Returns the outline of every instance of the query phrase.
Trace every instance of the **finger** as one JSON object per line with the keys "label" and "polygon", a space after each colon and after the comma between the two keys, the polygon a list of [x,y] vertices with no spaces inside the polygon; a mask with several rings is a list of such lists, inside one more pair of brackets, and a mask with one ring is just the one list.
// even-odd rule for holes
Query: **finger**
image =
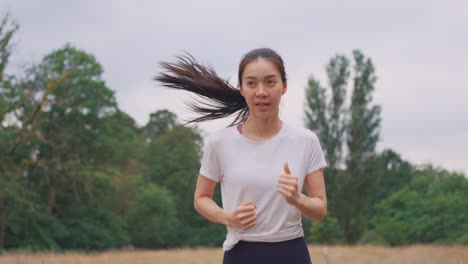
{"label": "finger", "polygon": [[291,174],[291,172],[289,168],[288,162],[285,162],[284,165],[284,172],[287,174]]}
{"label": "finger", "polygon": [[247,226],[242,229],[246,230],[249,229],[255,226],[256,225],[256,221],[253,222]]}
{"label": "finger", "polygon": [[278,185],[278,189],[279,189],[283,191],[285,195],[290,196],[294,196],[298,193],[297,189],[291,186],[285,185]]}
{"label": "finger", "polygon": [[283,174],[285,173],[281,174],[280,174],[279,178],[290,179],[297,179],[297,177],[289,174]]}
{"label": "finger", "polygon": [[289,186],[293,188],[297,188],[298,184],[297,186],[297,182],[293,181],[278,181],[278,183],[276,184],[280,185],[280,184],[282,185]]}
{"label": "finger", "polygon": [[286,184],[289,185],[293,185],[293,186],[297,185],[297,179],[296,177],[290,178],[284,177],[280,177],[278,181],[278,183]]}
{"label": "finger", "polygon": [[239,214],[239,219],[242,220],[248,219],[254,216],[255,216],[255,212],[253,211],[248,212]]}
{"label": "finger", "polygon": [[256,225],[256,219],[254,219],[254,220],[245,225],[244,224],[244,229],[248,229]]}
{"label": "finger", "polygon": [[253,204],[253,201],[252,200],[248,200],[244,202],[240,205],[246,205]]}
{"label": "finger", "polygon": [[285,197],[289,196],[288,195],[288,193],[283,187],[279,186],[278,185],[277,191]]}
{"label": "finger", "polygon": [[280,188],[287,192],[288,194],[292,194],[296,192],[294,191],[297,190],[293,187],[286,185],[278,185],[279,187]]}
{"label": "finger", "polygon": [[248,205],[253,205],[255,209],[256,207],[255,203],[251,200],[249,200],[245,202],[241,205],[245,205],[243,206]]}
{"label": "finger", "polygon": [[288,193],[288,192],[283,189],[280,188],[278,191],[283,197],[287,202],[288,202],[288,201],[292,196],[292,195]]}
{"label": "finger", "polygon": [[245,212],[254,211],[256,209],[255,205],[243,205],[245,206],[241,206],[237,208],[238,212]]}
{"label": "finger", "polygon": [[252,216],[248,218],[241,221],[241,224],[244,226],[246,226],[250,224],[254,221],[256,221],[256,216],[254,216],[256,215]]}
{"label": "finger", "polygon": [[297,177],[293,175],[289,174],[286,174],[284,173],[280,175],[280,178],[291,179],[297,179]]}

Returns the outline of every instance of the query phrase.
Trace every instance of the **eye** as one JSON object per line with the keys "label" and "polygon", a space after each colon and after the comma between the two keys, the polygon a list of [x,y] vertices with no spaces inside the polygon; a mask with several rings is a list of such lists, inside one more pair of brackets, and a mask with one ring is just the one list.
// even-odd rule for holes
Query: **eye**
{"label": "eye", "polygon": [[256,84],[252,81],[249,81],[246,83],[248,87],[252,87]]}
{"label": "eye", "polygon": [[274,80],[268,80],[267,83],[268,86],[274,86],[276,83],[276,81]]}

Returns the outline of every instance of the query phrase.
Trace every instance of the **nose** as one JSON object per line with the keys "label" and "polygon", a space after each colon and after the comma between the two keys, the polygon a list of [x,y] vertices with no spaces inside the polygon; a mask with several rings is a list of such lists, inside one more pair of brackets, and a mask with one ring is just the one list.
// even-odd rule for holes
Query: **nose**
{"label": "nose", "polygon": [[265,87],[263,84],[260,84],[256,87],[258,87],[258,89],[256,93],[257,96],[266,97],[268,95]]}

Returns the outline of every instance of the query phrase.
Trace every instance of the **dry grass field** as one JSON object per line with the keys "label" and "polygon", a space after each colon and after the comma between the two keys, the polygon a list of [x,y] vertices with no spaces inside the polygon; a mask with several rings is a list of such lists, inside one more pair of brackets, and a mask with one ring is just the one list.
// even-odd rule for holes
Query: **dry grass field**
{"label": "dry grass field", "polygon": [[[95,254],[72,253],[58,254],[9,253],[0,256],[0,264],[118,264],[149,264],[157,263],[180,264],[184,263],[193,264],[213,264],[222,262],[222,249],[201,249],[181,249],[149,251],[128,250],[107,252]],[[468,264],[468,247],[458,246],[450,246],[414,245],[414,246],[394,248],[371,246],[333,246],[328,248],[329,260],[329,264],[345,263],[354,264],[379,263],[384,264],[391,263],[406,264],[428,264],[432,263],[453,264]],[[309,250],[311,254],[313,263],[317,264],[326,263],[323,252],[324,246],[310,246]]]}

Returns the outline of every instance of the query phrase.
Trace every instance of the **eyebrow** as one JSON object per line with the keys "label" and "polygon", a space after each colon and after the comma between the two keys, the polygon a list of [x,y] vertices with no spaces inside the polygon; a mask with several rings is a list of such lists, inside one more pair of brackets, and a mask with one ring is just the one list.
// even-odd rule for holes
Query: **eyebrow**
{"label": "eyebrow", "polygon": [[[279,77],[275,74],[271,74],[273,75],[269,75],[264,78],[265,79],[273,78],[277,78]],[[249,79],[257,79],[257,77],[251,76],[247,76],[244,78]]]}

